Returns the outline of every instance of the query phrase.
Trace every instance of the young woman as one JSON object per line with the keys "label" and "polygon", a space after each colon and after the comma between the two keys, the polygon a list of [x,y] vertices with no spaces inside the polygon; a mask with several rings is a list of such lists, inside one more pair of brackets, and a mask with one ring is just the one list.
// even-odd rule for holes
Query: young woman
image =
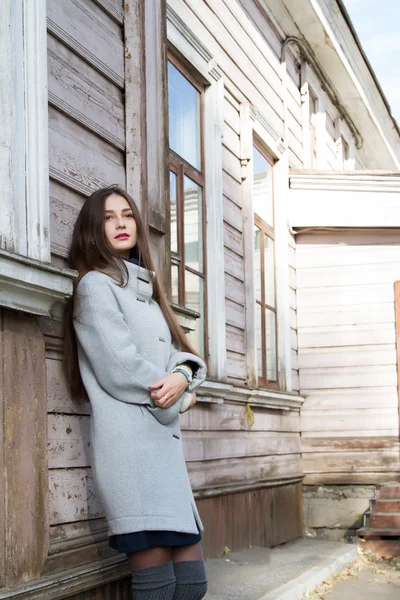
{"label": "young woman", "polygon": [[131,197],[123,189],[114,186],[95,191],[85,202],[75,225],[70,254],[71,266],[78,270],[74,296],[67,312],[65,344],[66,366],[74,393],[86,393],[91,405],[91,434],[92,472],[107,521],[110,547],[127,554],[131,565],[133,595],[136,600],[200,600],[206,594],[207,582],[200,542],[203,527],[194,501],[183,454],[179,414],[192,407],[196,400],[194,390],[206,378],[206,365],[190,346],[169,305],[152,263],[147,235],[138,210]]}

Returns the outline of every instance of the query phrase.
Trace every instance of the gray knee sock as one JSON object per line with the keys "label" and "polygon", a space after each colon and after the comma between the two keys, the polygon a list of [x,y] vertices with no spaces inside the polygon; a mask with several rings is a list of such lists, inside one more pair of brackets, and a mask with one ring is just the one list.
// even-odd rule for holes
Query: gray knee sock
{"label": "gray knee sock", "polygon": [[201,560],[197,561],[186,561],[173,563],[176,579],[176,590],[172,600],[201,600],[205,595],[207,591],[207,579],[204,562]]}
{"label": "gray knee sock", "polygon": [[132,579],[133,600],[171,600],[174,598],[175,584],[175,577],[173,563],[169,562],[159,566],[154,566],[139,570],[131,569]]}

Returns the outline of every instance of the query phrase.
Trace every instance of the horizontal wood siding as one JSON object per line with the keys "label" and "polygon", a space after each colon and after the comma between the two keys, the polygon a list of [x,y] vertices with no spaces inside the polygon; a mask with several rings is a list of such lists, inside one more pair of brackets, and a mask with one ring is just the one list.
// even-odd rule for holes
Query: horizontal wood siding
{"label": "horizontal wood siding", "polygon": [[73,227],[77,215],[86,197],[97,188],[114,183],[125,185],[125,147],[124,82],[123,3],[119,0],[107,3],[108,10],[92,0],[61,2],[48,0],[48,69],[49,115],[50,200],[51,210],[51,246],[53,263],[65,266]]}
{"label": "horizontal wood siding", "polygon": [[[67,2],[49,0],[47,4],[48,30],[49,148],[52,263],[66,267],[74,223],[86,197],[97,188],[114,183],[125,186],[124,34],[122,0],[95,1],[91,0],[71,0]],[[94,486],[90,468],[89,406],[71,398],[62,367],[62,332],[59,324],[42,318],[41,325],[46,344],[48,415],[49,517],[51,545],[45,571],[50,572],[89,561],[111,553],[106,547],[91,551],[88,541],[80,548],[82,536],[90,536],[95,522],[102,521],[103,513]],[[58,552],[63,544],[64,553]],[[72,537],[66,540],[66,532]]]}
{"label": "horizontal wood siding", "polygon": [[353,234],[353,244],[340,233],[320,234],[311,236],[298,234],[297,241],[298,326],[300,390],[306,397],[301,418],[303,462],[307,483],[330,483],[334,474],[345,483],[374,483],[379,474],[380,481],[391,480],[400,467],[398,442],[399,430],[394,302],[394,282],[400,271],[400,249],[382,233],[370,239],[368,233]]}

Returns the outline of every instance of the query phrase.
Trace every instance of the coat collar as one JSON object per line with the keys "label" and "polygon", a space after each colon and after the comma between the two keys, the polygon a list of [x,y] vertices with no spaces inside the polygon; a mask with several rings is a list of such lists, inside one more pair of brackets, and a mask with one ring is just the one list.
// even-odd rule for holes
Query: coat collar
{"label": "coat collar", "polygon": [[155,275],[154,271],[151,271],[146,268],[141,266],[130,260],[125,260],[125,263],[128,270],[129,275],[129,279],[128,286],[134,288],[139,295],[151,298],[153,294],[153,285],[150,273]]}

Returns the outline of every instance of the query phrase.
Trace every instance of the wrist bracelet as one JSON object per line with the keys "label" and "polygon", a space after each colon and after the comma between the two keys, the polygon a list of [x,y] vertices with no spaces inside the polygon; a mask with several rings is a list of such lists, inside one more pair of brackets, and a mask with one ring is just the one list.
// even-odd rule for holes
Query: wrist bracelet
{"label": "wrist bracelet", "polygon": [[188,374],[184,370],[176,368],[176,369],[173,370],[173,373],[181,373],[186,377],[188,384],[190,383],[190,379]]}

